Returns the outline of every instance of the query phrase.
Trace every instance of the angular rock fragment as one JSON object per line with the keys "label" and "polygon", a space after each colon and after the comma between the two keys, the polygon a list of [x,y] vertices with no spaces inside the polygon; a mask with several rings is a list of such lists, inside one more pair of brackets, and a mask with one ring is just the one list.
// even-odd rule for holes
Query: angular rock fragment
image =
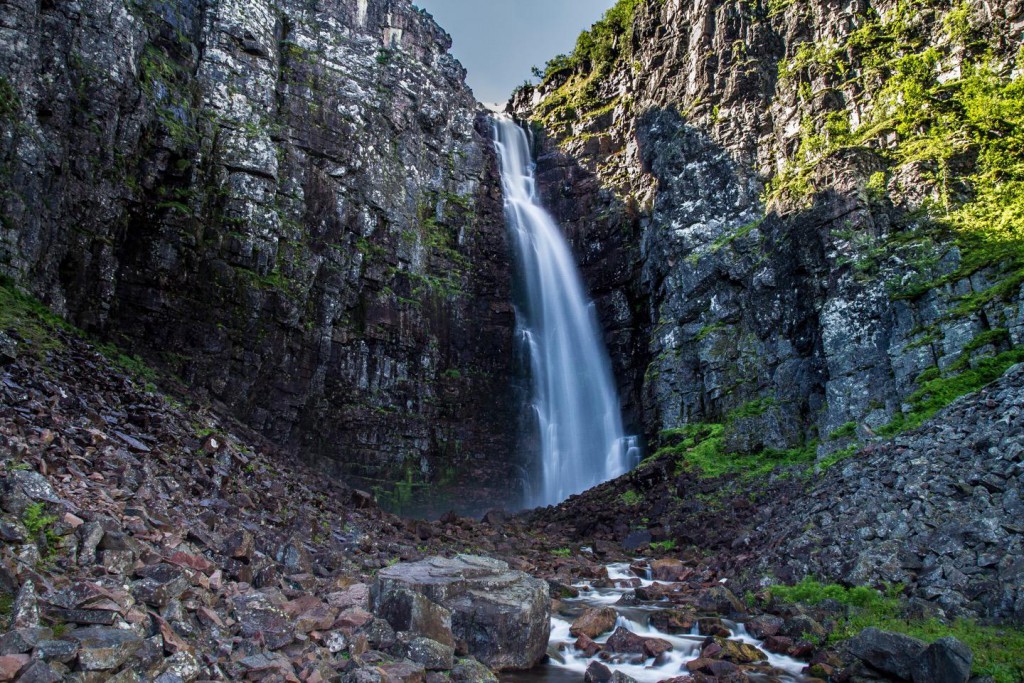
{"label": "angular rock fragment", "polygon": [[915,666],[927,647],[925,643],[905,635],[880,630],[876,628],[867,628],[849,641],[849,649],[852,654],[876,670],[892,675],[904,680],[911,680]]}
{"label": "angular rock fragment", "polygon": [[590,638],[596,638],[614,628],[618,618],[618,613],[612,608],[607,607],[603,608],[588,608],[578,617],[573,622],[570,628],[570,634],[574,636],[586,635]]}
{"label": "angular rock fragment", "polygon": [[[416,563],[394,565],[381,570],[371,589],[371,603],[375,612],[385,618],[398,631],[411,631],[447,645],[454,645],[456,640],[464,643],[469,653],[493,669],[529,669],[545,657],[550,629],[550,602],[547,583],[518,571],[510,570],[507,563],[485,557],[461,555],[453,559],[435,558]],[[446,641],[444,612],[450,613],[450,635]],[[429,622],[433,633],[425,632],[423,625]]]}
{"label": "angular rock fragment", "polygon": [[78,666],[85,671],[104,671],[116,669],[127,661],[143,644],[143,639],[131,631],[105,627],[90,627],[72,630],[68,635],[68,639],[79,646]]}

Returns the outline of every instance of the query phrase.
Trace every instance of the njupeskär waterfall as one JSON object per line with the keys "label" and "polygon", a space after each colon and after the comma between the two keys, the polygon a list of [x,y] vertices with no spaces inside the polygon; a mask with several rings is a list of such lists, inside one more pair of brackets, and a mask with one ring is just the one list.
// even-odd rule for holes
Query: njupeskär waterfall
{"label": "njupesk\u00e4r waterfall", "polygon": [[599,328],[568,244],[554,221],[538,200],[527,135],[512,119],[497,116],[494,120],[494,139],[500,163],[507,224],[515,255],[521,293],[517,314],[520,331],[528,351],[532,376],[532,405],[536,413],[541,449],[540,481],[532,482],[525,503],[535,506],[557,504],[570,496],[627,472],[635,459],[634,439],[624,436],[618,398]]}

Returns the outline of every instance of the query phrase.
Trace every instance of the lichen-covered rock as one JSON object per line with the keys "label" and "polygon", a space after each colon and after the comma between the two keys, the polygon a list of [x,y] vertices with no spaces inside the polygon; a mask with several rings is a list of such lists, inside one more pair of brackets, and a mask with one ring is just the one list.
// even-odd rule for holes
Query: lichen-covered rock
{"label": "lichen-covered rock", "polygon": [[[460,555],[453,559],[433,558],[415,563],[401,563],[381,570],[371,589],[371,603],[375,612],[387,619],[397,631],[409,630],[444,644],[458,642],[473,656],[494,670],[529,669],[545,657],[550,629],[550,601],[547,583],[518,571],[510,570],[506,562],[478,556]],[[448,643],[437,633],[425,633],[418,625],[424,622],[416,614],[425,614],[433,608],[441,615],[450,613],[450,633]],[[439,624],[443,630],[443,617]]]}
{"label": "lichen-covered rock", "polygon": [[454,665],[455,648],[421,636],[411,640],[406,647],[406,655],[408,659],[423,666],[427,671],[435,671],[450,670]]}
{"label": "lichen-covered rock", "polygon": [[[0,7],[0,216],[0,274],[12,277],[82,327],[111,336],[155,365],[163,366],[277,442],[324,461],[326,472],[359,477],[444,483],[461,495],[418,502],[425,508],[479,510],[514,498],[516,392],[509,256],[490,134],[443,30],[408,0],[327,0],[313,11],[301,0],[216,3],[100,0],[85,5],[13,3]],[[396,494],[391,504],[412,505]]]}
{"label": "lichen-covered rock", "polygon": [[79,646],[78,665],[84,671],[108,671],[116,669],[127,661],[143,645],[143,639],[131,631],[116,628],[102,627],[92,627],[72,630],[67,638]]}
{"label": "lichen-covered rock", "polygon": [[[856,74],[884,48],[861,49],[862,36],[909,26],[905,49],[941,55],[929,82],[951,89],[974,61],[992,59],[965,47],[944,28],[961,11],[973,29],[991,36],[1001,84],[1012,78],[1024,10],[1013,0],[993,9],[942,1],[909,22],[906,8],[865,1],[840,18],[830,2],[751,8],[738,3],[637,3],[609,53],[556,62],[540,85],[518,90],[508,108],[536,128],[538,188],[573,244],[605,330],[629,422],[655,440],[663,431],[694,423],[719,423],[723,448],[744,453],[814,447],[821,458],[868,439],[911,407],[914,392],[940,373],[953,374],[1021,344],[1024,307],[1015,256],[968,255],[955,240],[925,229],[916,212],[942,196],[956,203],[971,196],[967,188],[946,195],[923,164],[893,161],[891,145],[914,142],[880,133],[871,142],[804,156],[833,123],[864,134],[886,77],[865,85]],[[959,187],[973,161],[963,159],[950,169]],[[780,192],[791,181],[801,187]]]}
{"label": "lichen-covered rock", "polygon": [[973,661],[973,653],[969,647],[954,637],[944,637],[928,645],[926,649],[914,667],[912,673],[913,683],[965,683],[970,679]]}

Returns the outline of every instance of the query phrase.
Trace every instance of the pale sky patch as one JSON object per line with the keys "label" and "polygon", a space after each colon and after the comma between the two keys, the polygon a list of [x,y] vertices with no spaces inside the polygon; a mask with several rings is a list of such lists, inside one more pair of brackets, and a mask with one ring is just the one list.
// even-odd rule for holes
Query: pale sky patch
{"label": "pale sky patch", "polygon": [[579,33],[593,24],[614,4],[614,0],[413,0],[414,4],[428,11],[453,38],[452,54],[468,69],[468,80],[478,100],[488,104],[505,102],[515,87],[530,78],[532,65],[542,68],[548,60],[558,54],[571,52]]}

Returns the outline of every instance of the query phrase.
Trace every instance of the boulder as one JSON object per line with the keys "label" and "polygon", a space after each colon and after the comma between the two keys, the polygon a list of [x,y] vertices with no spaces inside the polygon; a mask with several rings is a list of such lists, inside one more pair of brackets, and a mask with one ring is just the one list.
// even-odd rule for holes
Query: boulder
{"label": "boulder", "polygon": [[713,658],[729,661],[738,664],[749,664],[761,662],[768,660],[768,656],[753,645],[739,641],[720,638],[715,638],[715,643],[721,648]]}
{"label": "boulder", "polygon": [[970,678],[973,661],[973,654],[968,646],[957,639],[952,637],[944,637],[929,645],[914,667],[912,673],[913,683],[966,683]]}
{"label": "boulder", "polygon": [[64,664],[68,664],[76,658],[78,653],[78,647],[76,643],[65,640],[45,640],[37,643],[33,652],[33,657],[39,659],[46,661],[55,661]]}
{"label": "boulder", "polygon": [[645,638],[634,633],[623,627],[619,627],[615,631],[608,639],[605,645],[606,649],[612,652],[628,654],[640,654],[645,653]]}
{"label": "boulder", "polygon": [[465,658],[457,661],[450,673],[450,680],[454,683],[498,683],[498,680],[492,671],[474,659],[470,658]]}
{"label": "boulder", "polygon": [[649,657],[656,658],[664,653],[673,649],[672,643],[667,640],[659,638],[644,638],[644,653]]}
{"label": "boulder", "polygon": [[36,660],[23,670],[17,679],[18,683],[60,683],[65,678],[59,673],[47,662]]}
{"label": "boulder", "polygon": [[152,606],[163,607],[173,600],[179,597],[190,585],[189,578],[181,568],[165,563],[160,563],[139,569],[137,575],[143,578],[132,584],[132,594],[138,601]]}
{"label": "boulder", "polygon": [[770,636],[774,636],[779,634],[785,622],[781,617],[770,615],[760,615],[750,620],[744,625],[748,633],[753,637],[759,640],[764,640]]}
{"label": "boulder", "polygon": [[[414,563],[397,564],[380,570],[371,590],[371,605],[374,612],[386,620],[398,631],[409,631],[447,645],[464,644],[467,652],[494,670],[530,669],[545,657],[550,633],[550,599],[547,583],[519,571],[511,570],[506,562],[480,556],[460,555],[452,559],[437,557]],[[450,614],[450,635],[444,639],[445,613]],[[440,633],[422,632],[424,621]]]}
{"label": "boulder", "polygon": [[14,680],[23,669],[29,664],[31,659],[28,655],[21,654],[9,655],[0,656],[0,681],[9,681]]}
{"label": "boulder", "polygon": [[39,627],[40,621],[40,616],[36,591],[33,581],[29,580],[23,584],[17,594],[11,609],[10,624],[12,628],[21,629],[31,629]]}
{"label": "boulder", "polygon": [[[452,628],[452,619],[450,611],[414,590],[399,587],[395,587],[381,593],[375,600],[373,606],[374,612],[389,623],[397,631],[406,632],[427,638],[452,647],[456,643]],[[355,608],[342,614],[343,619],[350,612],[359,610]]]}
{"label": "boulder", "polygon": [[715,677],[726,677],[739,671],[739,667],[733,663],[723,660],[703,658],[699,658],[685,663],[685,668],[692,673],[699,673]]}
{"label": "boulder", "polygon": [[592,639],[596,638],[606,632],[610,631],[614,628],[618,618],[617,612],[613,608],[605,607],[603,608],[588,608],[573,622],[570,628],[570,634],[577,637],[585,635]]}
{"label": "boulder", "polygon": [[915,665],[925,652],[927,646],[923,642],[905,635],[884,631],[874,628],[867,628],[849,641],[850,652],[859,659],[878,671],[895,676],[903,680],[911,680]]}
{"label": "boulder", "polygon": [[240,624],[242,637],[247,638],[262,637],[268,649],[273,650],[279,649],[289,644],[294,640],[295,632],[288,615],[271,603],[267,596],[260,593],[251,593],[232,598],[231,603],[235,618]]}
{"label": "boulder", "polygon": [[675,559],[666,558],[654,560],[651,565],[652,578],[656,580],[671,582],[679,581],[686,571],[686,566],[681,560]]}
{"label": "boulder", "polygon": [[604,664],[596,661],[590,663],[584,675],[584,683],[606,683],[612,679],[612,671]]}
{"label": "boulder", "polygon": [[681,610],[660,610],[651,614],[650,625],[660,631],[673,634],[682,633],[688,633],[692,630],[693,626],[696,621],[695,613]]}
{"label": "boulder", "polygon": [[423,666],[407,660],[398,662],[382,664],[377,668],[383,675],[383,681],[387,683],[423,683],[426,673]]}
{"label": "boulder", "polygon": [[68,635],[68,639],[78,644],[79,648],[78,665],[84,671],[106,671],[118,668],[128,660],[143,644],[143,639],[131,631],[107,627],[77,628]]}
{"label": "boulder", "polygon": [[450,670],[454,664],[454,648],[423,637],[415,637],[407,646],[407,658],[411,661],[421,665],[428,671]]}
{"label": "boulder", "polygon": [[786,619],[779,633],[782,635],[796,639],[815,640],[819,642],[824,640],[828,635],[828,631],[818,622],[809,616],[804,614],[798,614]]}
{"label": "boulder", "polygon": [[694,605],[700,610],[704,612],[721,615],[742,614],[747,610],[744,605],[726,586],[716,585],[701,591],[694,599]]}
{"label": "boulder", "polygon": [[0,656],[22,654],[31,652],[39,642],[51,639],[54,634],[50,628],[15,628],[0,637]]}
{"label": "boulder", "polygon": [[588,657],[592,657],[602,650],[602,646],[593,641],[594,640],[585,635],[581,635],[574,644],[575,648],[581,651]]}

